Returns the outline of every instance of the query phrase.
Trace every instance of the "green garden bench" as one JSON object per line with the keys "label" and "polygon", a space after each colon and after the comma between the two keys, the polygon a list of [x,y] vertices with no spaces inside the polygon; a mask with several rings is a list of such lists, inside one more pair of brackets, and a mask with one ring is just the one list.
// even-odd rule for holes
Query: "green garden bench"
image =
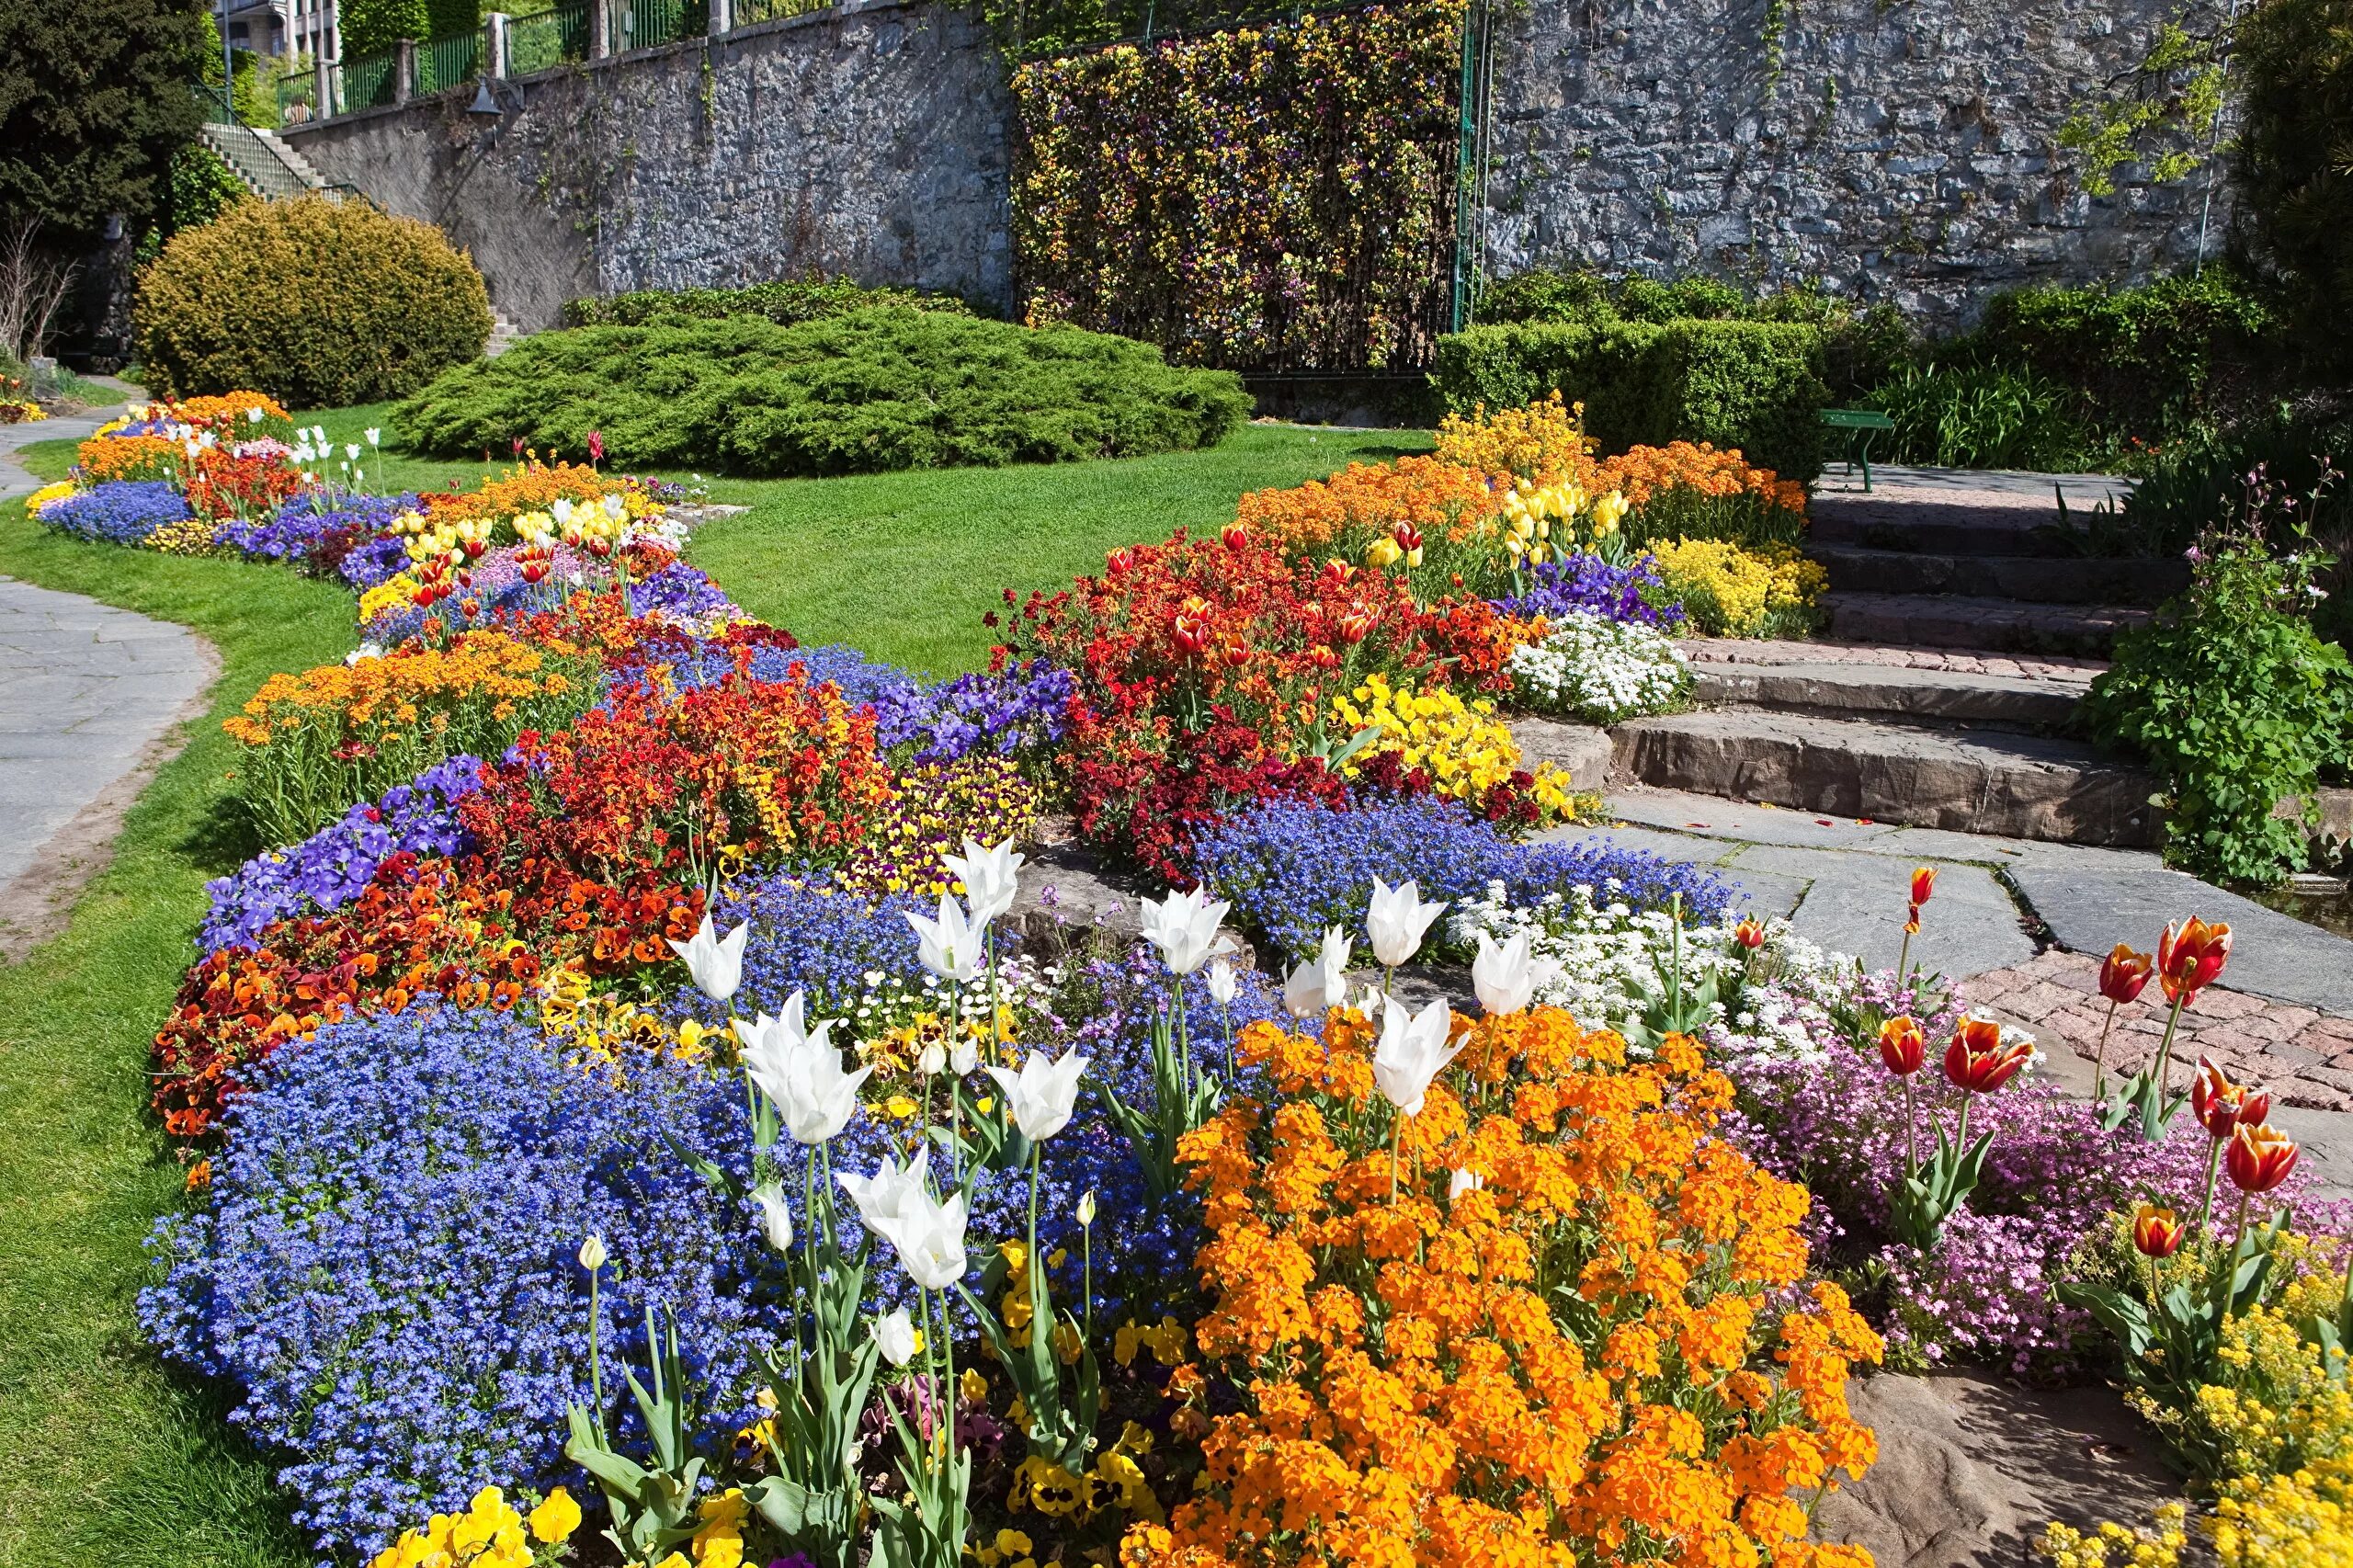
{"label": "green garden bench", "polygon": [[1885,414],[1875,410],[1830,408],[1820,411],[1821,423],[1831,429],[1847,433],[1846,464],[1848,477],[1860,466],[1865,494],[1872,490],[1869,450],[1877,434],[1895,428],[1893,420]]}

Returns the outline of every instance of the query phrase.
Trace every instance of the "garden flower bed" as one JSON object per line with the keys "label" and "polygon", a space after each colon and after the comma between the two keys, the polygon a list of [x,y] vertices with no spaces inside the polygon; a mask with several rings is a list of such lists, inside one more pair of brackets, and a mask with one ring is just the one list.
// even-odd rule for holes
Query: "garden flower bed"
{"label": "garden flower bed", "polygon": [[[1127,548],[1064,593],[1006,605],[992,669],[937,683],[752,620],[685,561],[687,496],[673,486],[532,459],[466,494],[372,494],[367,448],[333,451],[259,398],[158,408],[88,444],[79,477],[31,504],[44,523],[99,541],[272,560],[356,590],[352,658],[271,679],[231,724],[255,857],[222,880],[155,1051],[154,1107],[189,1173],[188,1207],[158,1228],[142,1321],[167,1358],[222,1384],[233,1420],[270,1456],[323,1562],[834,1565],[1635,1562],[1859,1565],[1859,1550],[1808,1540],[1813,1501],[1873,1459],[1843,1391],[1855,1366],[1976,1359],[2044,1374],[2110,1368],[2222,1491],[2213,1534],[2228,1562],[2273,1562],[2245,1542],[2346,1502],[2330,1385],[2347,1334],[2339,1211],[2308,1199],[2258,1090],[2206,1077],[2187,1117],[2145,1076],[2094,1107],[2037,1083],[2029,1042],[1960,1013],[1937,976],[1858,970],[1744,914],[1713,876],[1549,830],[1590,809],[1547,769],[1520,767],[1507,708],[1613,714],[1680,696],[1664,578],[1621,541],[1664,505],[1778,548],[1779,483],[1696,449],[1616,459],[1650,490],[1586,488],[1604,469],[1559,403],[1449,425],[1437,459],[1248,497],[1221,535]],[[1015,935],[1024,856],[1052,817],[1153,892],[1117,919]],[[2191,1005],[2228,961],[2228,934],[2190,922],[2116,971]],[[1400,968],[1452,965],[1452,997],[1406,1004]],[[2283,1435],[2253,1414],[2280,1390],[2319,1414]]]}

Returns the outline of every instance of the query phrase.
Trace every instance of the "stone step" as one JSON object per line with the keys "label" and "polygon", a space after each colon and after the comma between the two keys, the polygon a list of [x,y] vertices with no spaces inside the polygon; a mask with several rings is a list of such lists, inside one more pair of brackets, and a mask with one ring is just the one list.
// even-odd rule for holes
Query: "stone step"
{"label": "stone step", "polygon": [[1809,552],[1826,568],[1833,590],[1898,595],[1949,595],[2011,599],[2047,604],[2155,606],[2187,589],[2189,579],[2188,562],[2177,558],[2059,557],[2037,555],[1972,555],[1891,550],[1815,542]]}
{"label": "stone step", "polygon": [[1835,591],[1825,597],[1830,635],[1841,641],[1918,646],[2106,655],[2118,633],[2147,624],[2151,611],[2140,606],[2032,604],[2004,597]]}
{"label": "stone step", "polygon": [[2045,737],[1991,732],[1948,732],[1854,720],[1745,710],[1722,710],[1632,721],[1613,728],[1613,777],[1659,787],[1875,822],[2077,844],[2144,846],[2159,841],[2159,813],[2149,802],[2156,781],[2136,768],[2104,760],[2080,745]]}
{"label": "stone step", "polygon": [[2067,728],[2083,687],[1987,674],[1826,662],[1778,665],[1695,664],[1692,667],[1694,699],[1704,705],[1745,707],[1838,718],[1860,718],[1937,726],[1980,726],[2025,733],[2054,733]]}
{"label": "stone step", "polygon": [[1814,544],[1927,553],[2063,556],[2076,552],[2058,531],[2063,518],[2052,497],[1984,492],[1923,493],[1884,490],[1872,494],[1817,494],[1809,503],[1810,534]]}

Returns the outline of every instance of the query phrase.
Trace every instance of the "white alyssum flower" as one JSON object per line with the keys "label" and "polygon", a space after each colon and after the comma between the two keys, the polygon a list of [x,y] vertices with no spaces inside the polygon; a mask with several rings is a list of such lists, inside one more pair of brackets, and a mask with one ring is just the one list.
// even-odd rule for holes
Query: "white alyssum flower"
{"label": "white alyssum flower", "polygon": [[1582,611],[1570,611],[1557,620],[1541,642],[1516,646],[1506,665],[1519,700],[1530,707],[1597,724],[1673,710],[1683,703],[1690,680],[1688,659],[1673,641],[1651,627]]}

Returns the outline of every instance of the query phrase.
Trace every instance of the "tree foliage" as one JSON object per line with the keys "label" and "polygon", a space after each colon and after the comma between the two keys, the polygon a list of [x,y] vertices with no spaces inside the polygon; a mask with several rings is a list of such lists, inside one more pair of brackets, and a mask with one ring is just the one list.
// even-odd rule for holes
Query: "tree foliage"
{"label": "tree foliage", "polygon": [[199,111],[188,85],[199,79],[207,17],[198,0],[0,0],[0,215],[38,220],[59,244],[87,244],[101,236],[109,215],[121,214],[136,223],[159,206],[169,160],[195,135]]}
{"label": "tree foliage", "polygon": [[2239,35],[2244,102],[2238,145],[2237,183],[2257,252],[2289,284],[2315,345],[2343,359],[2353,354],[2353,335],[2343,320],[2344,302],[2353,295],[2353,0],[2267,0],[2243,23]]}

